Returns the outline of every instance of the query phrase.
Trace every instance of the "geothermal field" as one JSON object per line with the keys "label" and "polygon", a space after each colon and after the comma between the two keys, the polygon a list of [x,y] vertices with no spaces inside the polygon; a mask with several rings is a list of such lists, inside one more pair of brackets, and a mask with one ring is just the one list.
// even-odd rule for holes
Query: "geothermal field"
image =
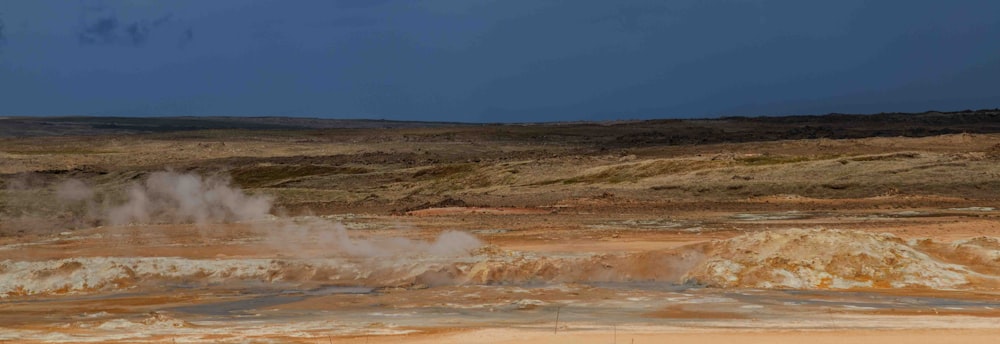
{"label": "geothermal field", "polygon": [[1000,110],[953,113],[890,114],[542,124],[467,124],[285,118],[0,118],[0,343],[576,343],[996,343],[1000,330]]}

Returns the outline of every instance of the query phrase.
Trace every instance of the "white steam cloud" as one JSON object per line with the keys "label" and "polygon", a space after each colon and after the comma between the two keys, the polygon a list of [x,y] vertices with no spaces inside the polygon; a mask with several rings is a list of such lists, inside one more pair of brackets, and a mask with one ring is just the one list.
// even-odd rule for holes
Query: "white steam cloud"
{"label": "white steam cloud", "polygon": [[269,245],[283,252],[288,252],[295,256],[306,257],[336,257],[340,256],[361,257],[391,257],[424,256],[452,257],[469,255],[471,251],[483,246],[481,241],[468,233],[457,231],[444,231],[433,240],[425,241],[399,237],[363,239],[350,237],[347,230],[342,224],[316,219],[307,219],[303,221],[284,221],[276,227],[267,230],[267,241]]}
{"label": "white steam cloud", "polygon": [[82,181],[75,179],[69,179],[56,186],[56,197],[60,200],[66,202],[78,202],[91,200],[94,196],[94,191]]}
{"label": "white steam cloud", "polygon": [[[259,195],[249,195],[223,177],[204,177],[196,174],[163,171],[152,173],[143,181],[129,186],[122,197],[113,197],[95,190],[83,181],[72,179],[65,180],[54,187],[56,199],[64,213],[73,217],[65,223],[78,227],[102,223],[114,226],[133,224],[175,224],[186,223],[203,224],[256,220],[269,217],[272,205],[271,197]],[[317,218],[297,218],[253,223],[252,227],[263,238],[266,245],[278,250],[283,255],[302,257],[362,257],[366,258],[430,256],[441,257],[456,257],[469,255],[471,251],[483,246],[482,242],[472,235],[457,231],[447,231],[430,240],[420,240],[398,237],[361,238],[350,234],[342,224]],[[139,232],[131,235],[143,235]]]}
{"label": "white steam cloud", "polygon": [[[271,207],[271,201],[268,197],[248,195],[238,188],[230,186],[227,179],[212,177],[204,178],[195,174],[183,174],[167,171],[152,173],[143,184],[133,185],[128,191],[127,201],[123,204],[112,207],[107,211],[106,219],[109,224],[118,225],[133,223],[192,223],[203,224],[215,222],[226,222],[252,220],[267,216]],[[82,193],[71,193],[74,197]]]}

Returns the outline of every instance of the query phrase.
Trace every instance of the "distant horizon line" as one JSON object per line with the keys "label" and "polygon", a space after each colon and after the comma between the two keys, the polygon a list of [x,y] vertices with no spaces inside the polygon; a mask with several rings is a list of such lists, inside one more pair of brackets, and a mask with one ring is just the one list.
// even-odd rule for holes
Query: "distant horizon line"
{"label": "distant horizon line", "polygon": [[994,108],[969,109],[945,111],[932,109],[918,112],[882,112],[860,113],[839,112],[817,113],[787,114],[722,115],[645,117],[609,119],[589,119],[546,121],[466,121],[444,120],[396,119],[362,117],[338,117],[334,115],[325,116],[319,115],[162,115],[22,115],[0,115],[0,120],[15,119],[44,118],[61,119],[74,118],[120,118],[124,119],[145,118],[179,118],[200,119],[223,118],[269,119],[284,118],[326,120],[413,123],[463,124],[473,125],[478,124],[534,124],[602,122],[633,122],[667,120],[717,120],[743,118],[765,118],[798,117],[851,116],[898,115],[914,115],[934,113],[951,114],[989,112],[1000,112],[1000,107]]}

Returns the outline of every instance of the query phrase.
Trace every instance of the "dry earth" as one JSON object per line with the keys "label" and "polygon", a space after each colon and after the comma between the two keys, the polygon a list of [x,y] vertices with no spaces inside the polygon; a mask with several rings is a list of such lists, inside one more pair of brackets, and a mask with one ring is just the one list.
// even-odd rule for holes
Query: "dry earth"
{"label": "dry earth", "polygon": [[849,116],[527,125],[473,125],[279,119],[232,120],[158,119],[142,122],[102,119],[4,120],[6,137],[0,139],[0,341],[23,343],[61,342],[538,343],[722,343],[843,342],[986,343],[1000,336],[1000,213],[996,196],[1000,181],[1000,138],[996,111],[945,114]]}

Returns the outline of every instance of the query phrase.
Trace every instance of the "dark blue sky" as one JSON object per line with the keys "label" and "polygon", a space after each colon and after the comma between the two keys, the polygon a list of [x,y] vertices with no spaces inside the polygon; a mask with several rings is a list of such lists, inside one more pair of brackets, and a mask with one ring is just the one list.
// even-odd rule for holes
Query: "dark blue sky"
{"label": "dark blue sky", "polygon": [[255,1],[233,0],[124,1],[0,0],[0,115],[270,115],[464,121],[536,121],[803,114],[975,109],[1000,107],[1000,1],[905,1],[595,0],[301,0]]}

